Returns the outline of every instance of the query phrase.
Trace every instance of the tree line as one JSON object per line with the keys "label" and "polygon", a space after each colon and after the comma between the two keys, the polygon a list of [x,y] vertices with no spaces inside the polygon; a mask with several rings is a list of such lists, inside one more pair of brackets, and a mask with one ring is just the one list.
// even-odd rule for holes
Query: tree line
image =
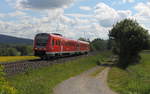
{"label": "tree line", "polygon": [[10,44],[1,44],[0,47],[0,56],[24,56],[33,55],[33,50],[31,49],[33,49],[32,45],[24,45],[14,44],[16,45]]}
{"label": "tree line", "polygon": [[[1,44],[0,47],[0,56],[29,56],[34,54],[33,51],[33,46],[31,45],[25,45],[21,44],[23,45],[17,44]],[[90,42],[90,44],[91,51],[103,51],[108,49],[109,48],[107,44],[108,44],[108,40],[104,40],[99,38],[95,39],[92,41],[87,40],[83,38],[79,40],[81,40]]]}

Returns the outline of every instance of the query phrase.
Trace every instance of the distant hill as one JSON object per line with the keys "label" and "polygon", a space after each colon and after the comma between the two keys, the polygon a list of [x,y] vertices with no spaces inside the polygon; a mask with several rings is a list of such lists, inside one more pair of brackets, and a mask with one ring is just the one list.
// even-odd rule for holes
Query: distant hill
{"label": "distant hill", "polygon": [[29,39],[22,38],[14,37],[6,35],[4,35],[0,34],[0,44],[29,44],[29,45],[33,44],[33,40]]}

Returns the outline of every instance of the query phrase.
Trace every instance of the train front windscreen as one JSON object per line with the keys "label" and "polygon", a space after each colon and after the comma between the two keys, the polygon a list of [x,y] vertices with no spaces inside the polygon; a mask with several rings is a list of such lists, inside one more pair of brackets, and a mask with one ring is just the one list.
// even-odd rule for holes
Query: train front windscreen
{"label": "train front windscreen", "polygon": [[42,47],[46,47],[47,43],[48,43],[48,39],[49,35],[44,33],[45,34],[40,34],[36,35],[35,39],[37,48],[40,47],[41,48]]}

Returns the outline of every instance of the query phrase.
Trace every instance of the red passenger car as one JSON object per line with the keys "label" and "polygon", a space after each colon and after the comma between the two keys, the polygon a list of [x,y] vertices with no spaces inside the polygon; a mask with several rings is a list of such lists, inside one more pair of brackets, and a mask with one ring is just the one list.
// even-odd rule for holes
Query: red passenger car
{"label": "red passenger car", "polygon": [[53,34],[43,33],[39,33],[41,34],[37,34],[35,37],[34,42],[34,55],[36,56],[40,56],[42,58],[52,57],[57,56],[70,55],[81,54],[88,53],[90,49],[89,44],[90,43],[82,41],[76,40],[74,40],[66,38],[59,34],[51,33]]}

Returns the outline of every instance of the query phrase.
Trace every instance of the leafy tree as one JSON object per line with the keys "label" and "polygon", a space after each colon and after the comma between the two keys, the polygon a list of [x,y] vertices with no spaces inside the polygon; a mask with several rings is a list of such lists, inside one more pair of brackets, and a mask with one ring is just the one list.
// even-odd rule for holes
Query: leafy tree
{"label": "leafy tree", "polygon": [[107,49],[110,50],[112,49],[112,41],[109,39],[107,43]]}
{"label": "leafy tree", "polygon": [[98,39],[94,39],[91,43],[91,46],[92,50],[97,51],[102,51],[107,50],[107,40],[102,40],[104,39],[96,38]]}
{"label": "leafy tree", "polygon": [[19,55],[19,52],[14,48],[8,48],[4,47],[6,48],[0,48],[0,56],[15,56]]}
{"label": "leafy tree", "polygon": [[29,45],[27,45],[27,55],[33,55],[33,46]]}
{"label": "leafy tree", "polygon": [[149,36],[148,45],[146,45],[146,49],[150,50],[150,34]]}
{"label": "leafy tree", "polygon": [[19,46],[17,44],[16,48],[21,54],[21,56],[32,55],[32,46],[23,45]]}
{"label": "leafy tree", "polygon": [[110,38],[113,42],[113,49],[114,53],[118,55],[119,57],[118,65],[122,68],[125,68],[130,64],[138,63],[140,59],[139,52],[143,50],[141,49],[144,49],[148,42],[148,31],[146,30],[142,27],[134,20],[129,19],[125,19],[119,22],[115,25],[113,27],[109,32],[109,36]]}
{"label": "leafy tree", "polygon": [[11,56],[15,56],[19,55],[19,52],[14,48],[8,48],[7,50],[8,54],[6,55]]}

